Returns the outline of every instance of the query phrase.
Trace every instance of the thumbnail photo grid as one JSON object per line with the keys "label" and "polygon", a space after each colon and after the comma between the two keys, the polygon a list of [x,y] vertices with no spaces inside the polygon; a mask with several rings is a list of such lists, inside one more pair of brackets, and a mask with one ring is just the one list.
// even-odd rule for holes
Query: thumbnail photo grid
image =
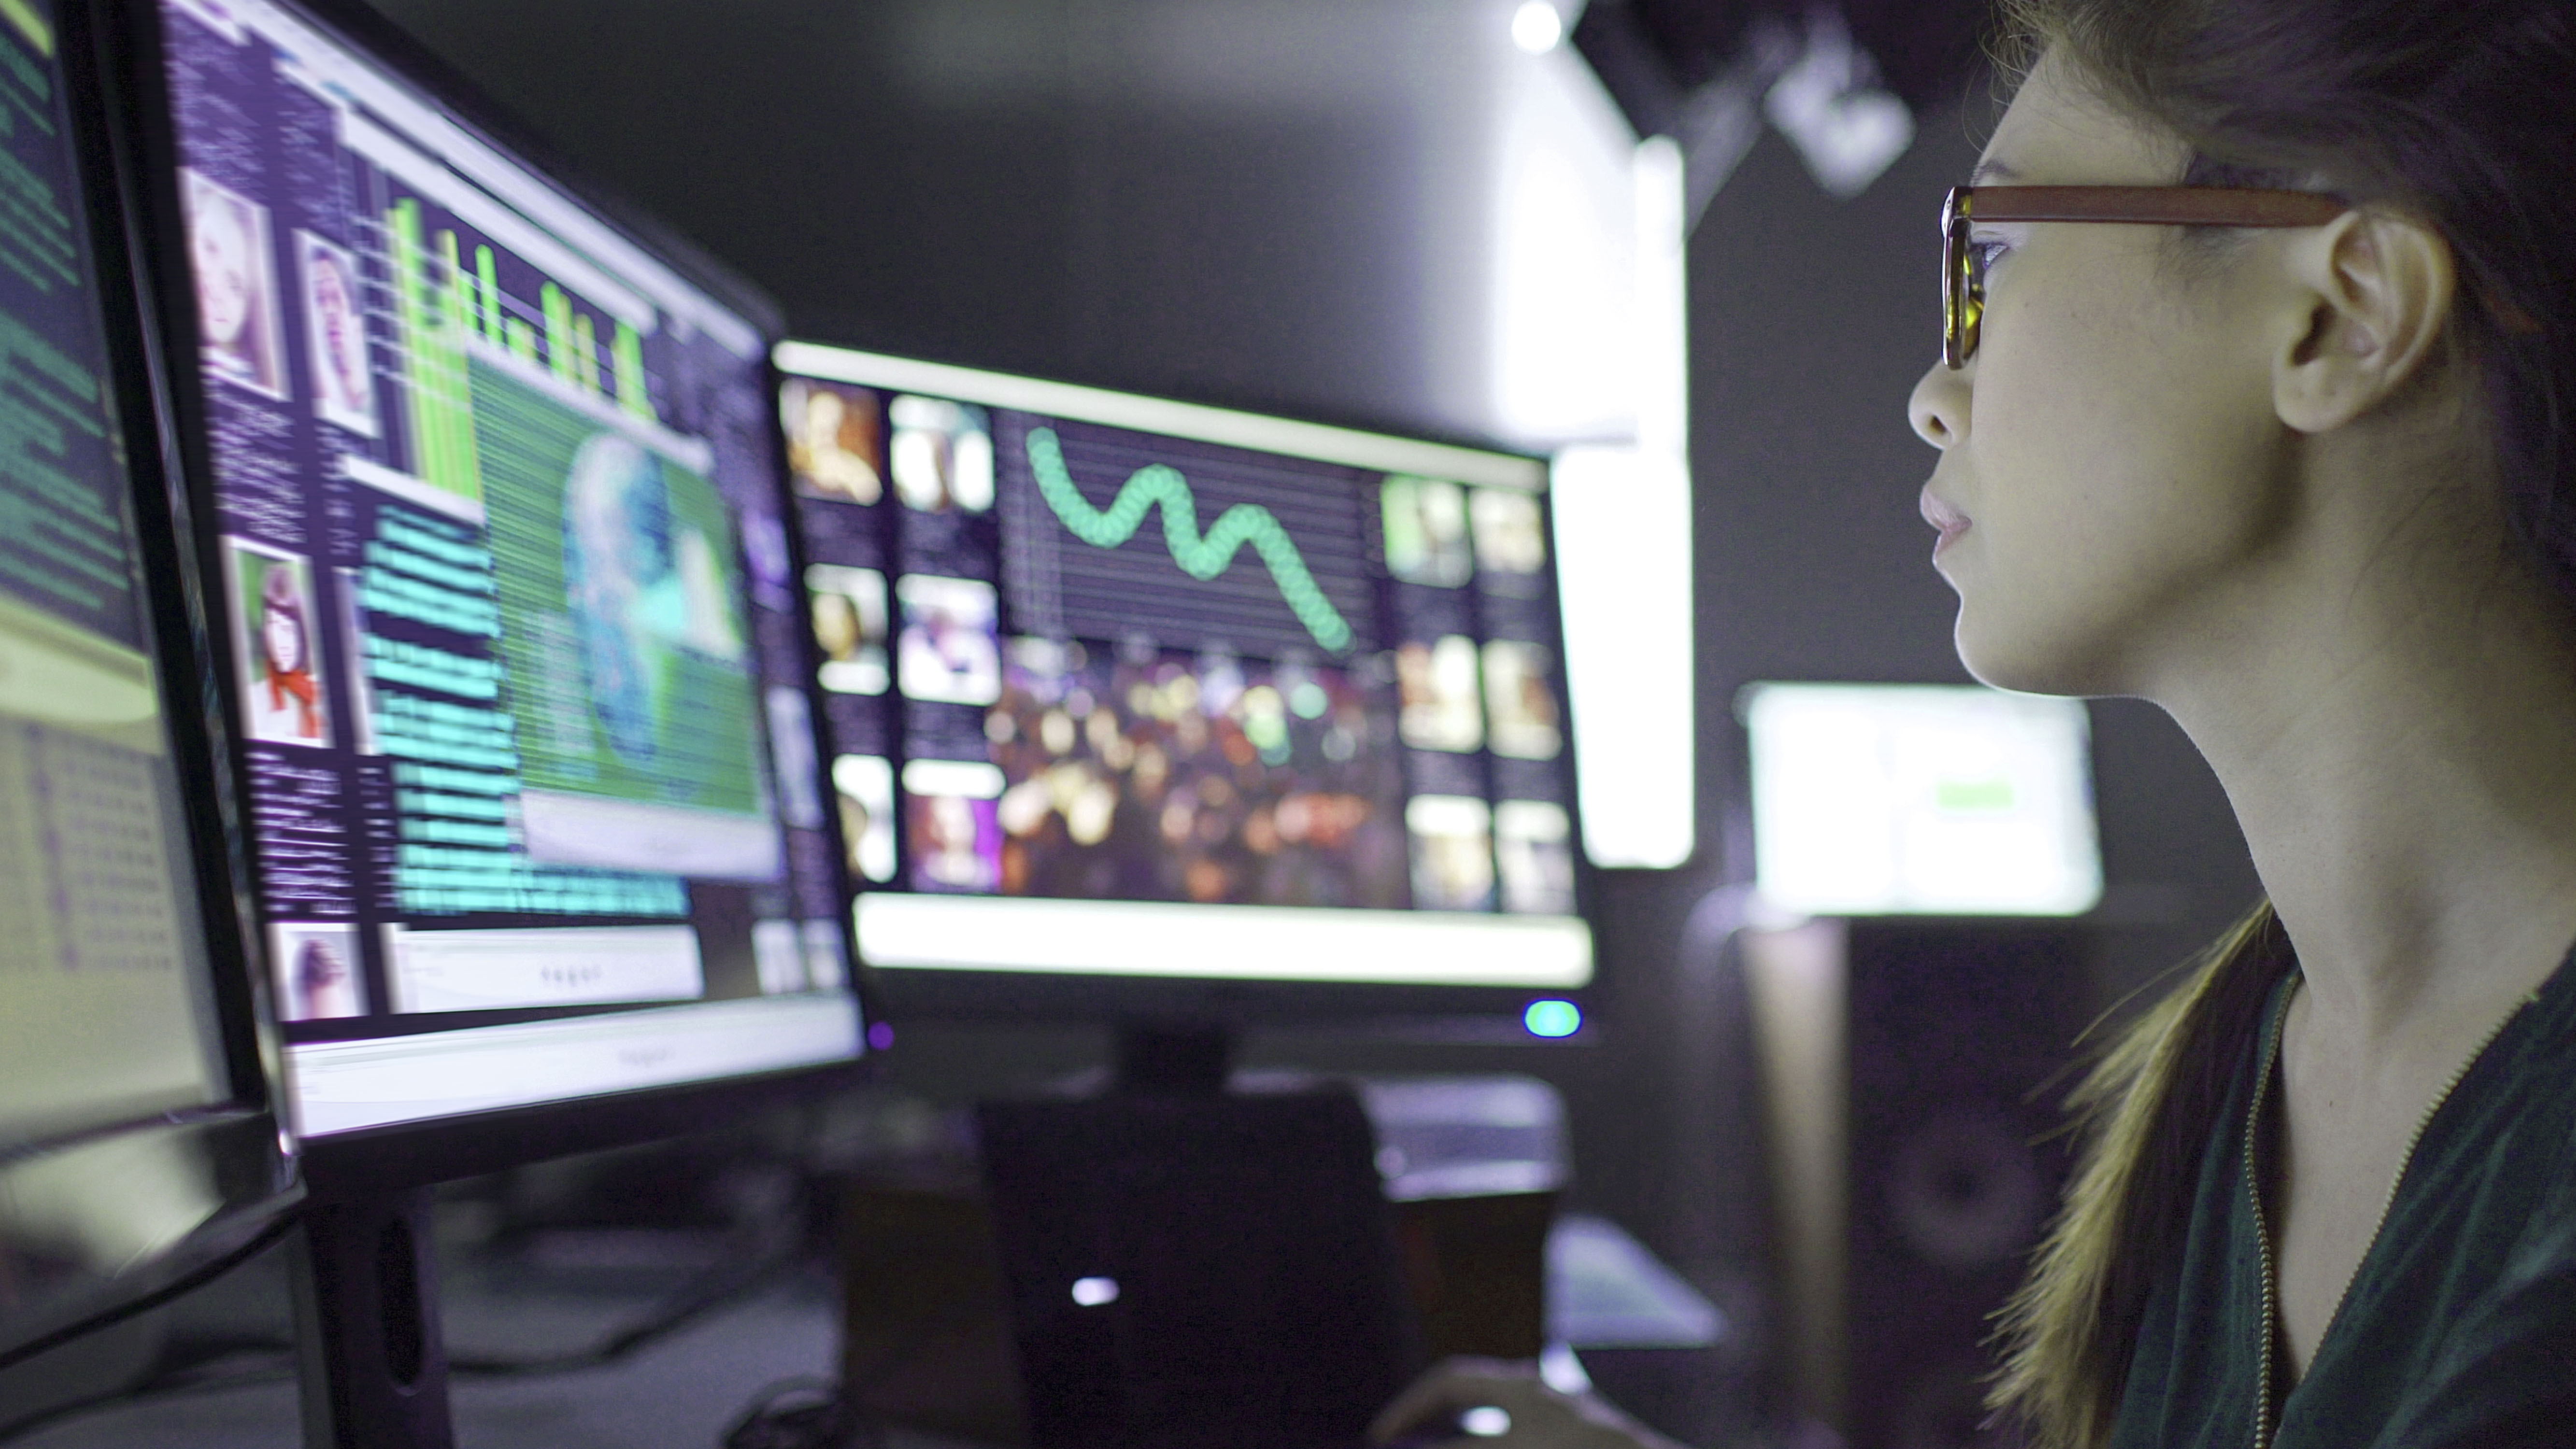
{"label": "thumbnail photo grid", "polygon": [[[1396,474],[1354,480],[1349,501],[1381,602],[1356,648],[1311,653],[1239,647],[1210,582],[1162,558],[1169,522],[1138,521],[1154,544],[1118,590],[1083,596],[1128,631],[1097,637],[1029,604],[1001,554],[1081,558],[1105,546],[1088,539],[987,538],[974,527],[1033,483],[996,465],[995,441],[1028,420],[949,400],[790,378],[780,400],[810,560],[803,578],[834,750],[828,777],[853,883],[863,889],[1121,901],[1555,914],[1574,911],[1576,871],[1545,503],[1528,491]],[[1019,530],[1065,528],[1053,514],[1023,508]],[[1247,548],[1233,569],[1263,567]]]}

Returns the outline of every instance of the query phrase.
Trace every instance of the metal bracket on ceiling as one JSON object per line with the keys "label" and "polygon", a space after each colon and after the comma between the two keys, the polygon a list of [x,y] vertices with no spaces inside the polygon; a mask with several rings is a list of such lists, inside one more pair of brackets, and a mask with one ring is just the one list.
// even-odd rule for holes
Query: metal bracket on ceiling
{"label": "metal bracket on ceiling", "polygon": [[1766,119],[1794,144],[1821,187],[1844,200],[1861,193],[1911,142],[1914,123],[1903,101],[1879,87],[1876,62],[1854,41],[1841,13],[1827,4],[1811,7],[1800,25],[1772,13],[1750,18],[1734,56],[1715,76],[1685,85],[1640,13],[1640,0],[1589,0],[1571,31],[1574,42],[1639,136],[1670,135],[1684,150],[1686,224],[1693,228],[1759,137]]}

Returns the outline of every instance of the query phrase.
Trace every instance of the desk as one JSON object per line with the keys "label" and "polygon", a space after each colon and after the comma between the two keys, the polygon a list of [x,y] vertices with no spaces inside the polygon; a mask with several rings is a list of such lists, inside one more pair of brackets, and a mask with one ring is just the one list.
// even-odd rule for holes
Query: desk
{"label": "desk", "polygon": [[[839,1352],[839,1307],[825,1267],[819,1262],[611,1367],[522,1379],[459,1378],[451,1393],[459,1449],[715,1449],[725,1428],[765,1386],[785,1377],[834,1374]],[[668,1289],[647,1272],[581,1287],[508,1275],[505,1265],[467,1259],[447,1265],[443,1290],[451,1344],[484,1353],[557,1351],[584,1343],[648,1310]],[[301,1442],[295,1384],[279,1381],[113,1406],[13,1441],[10,1449],[294,1449]],[[174,1308],[174,1333],[282,1335],[290,1317],[284,1263],[274,1250]],[[898,1433],[888,1449],[972,1449],[933,1438]]]}
{"label": "desk", "polygon": [[[819,1260],[612,1367],[521,1379],[459,1377],[450,1391],[460,1449],[716,1449],[723,1431],[763,1388],[781,1379],[839,1372],[842,1328],[838,1290]],[[658,1265],[649,1251],[630,1251],[628,1266],[532,1271],[513,1258],[453,1247],[445,1253],[442,1290],[450,1343],[459,1351],[527,1356],[575,1348],[646,1314],[694,1270],[679,1251]],[[11,1442],[11,1449],[296,1449],[300,1441],[296,1386],[278,1378],[267,1383],[115,1405]],[[1739,1423],[1747,1410],[1741,1350],[1670,1348],[1586,1354],[1604,1390],[1651,1422],[1690,1439]],[[172,1307],[170,1333],[177,1339],[283,1339],[291,1331],[284,1257],[274,1250]],[[887,1449],[976,1449],[964,1441],[900,1429],[889,1433]],[[1561,1282],[1556,1293],[1564,1307],[1598,1299],[1600,1308],[1620,1308],[1632,1297]]]}

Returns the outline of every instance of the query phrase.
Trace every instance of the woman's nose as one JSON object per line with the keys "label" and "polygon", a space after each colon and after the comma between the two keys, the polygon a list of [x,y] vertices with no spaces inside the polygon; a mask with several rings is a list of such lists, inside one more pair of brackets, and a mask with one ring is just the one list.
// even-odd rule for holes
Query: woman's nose
{"label": "woman's nose", "polygon": [[1909,419],[1915,432],[1928,443],[1944,452],[1964,439],[1968,417],[1970,393],[1967,370],[1953,370],[1937,359],[1918,382],[1909,399]]}

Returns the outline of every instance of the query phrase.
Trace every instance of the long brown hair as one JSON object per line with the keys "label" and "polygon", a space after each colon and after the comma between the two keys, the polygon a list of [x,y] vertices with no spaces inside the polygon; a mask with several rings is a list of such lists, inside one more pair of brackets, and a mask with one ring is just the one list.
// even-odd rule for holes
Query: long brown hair
{"label": "long brown hair", "polygon": [[[2464,282],[2447,341],[2479,387],[2485,438],[2514,533],[2532,570],[2576,605],[2576,348],[2576,102],[2576,0],[1999,0],[2004,71],[2021,76],[2044,50],[2061,52],[2110,104],[2177,135],[2192,149],[2189,182],[2307,186],[2422,219],[2449,243]],[[2172,996],[2125,1028],[2070,1101],[2088,1141],[2085,1158],[2027,1282],[1998,1321],[2007,1364],[1991,1398],[2045,1449],[2096,1449],[2107,1440],[2156,1270],[2177,1250],[2201,1160],[2269,990],[2293,958],[2268,904],[2209,947]]]}
{"label": "long brown hair", "polygon": [[2090,1141],[2086,1155],[2025,1283],[1998,1317],[2007,1363],[1990,1399],[1994,1409],[2017,1417],[2044,1449],[2090,1449],[2106,1440],[2156,1268],[2178,1247],[2202,1157],[2241,1058],[2235,1046],[2251,1039],[2270,989],[2290,963],[2288,944],[2269,905],[2265,902],[2206,950],[2180,987],[2122,1031],[2069,1100]]}

